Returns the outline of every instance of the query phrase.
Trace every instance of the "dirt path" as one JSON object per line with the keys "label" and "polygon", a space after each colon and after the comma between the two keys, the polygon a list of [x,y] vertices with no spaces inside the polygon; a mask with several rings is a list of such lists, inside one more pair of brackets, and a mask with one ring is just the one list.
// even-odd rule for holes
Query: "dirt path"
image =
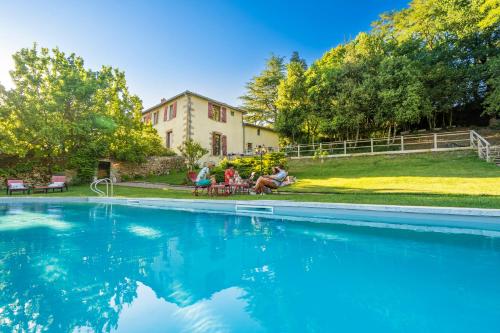
{"label": "dirt path", "polygon": [[156,183],[144,182],[135,181],[131,182],[124,182],[116,183],[113,185],[118,186],[134,187],[138,188],[157,189],[164,189],[183,190],[193,190],[193,188],[188,186],[174,185],[170,185],[162,183]]}

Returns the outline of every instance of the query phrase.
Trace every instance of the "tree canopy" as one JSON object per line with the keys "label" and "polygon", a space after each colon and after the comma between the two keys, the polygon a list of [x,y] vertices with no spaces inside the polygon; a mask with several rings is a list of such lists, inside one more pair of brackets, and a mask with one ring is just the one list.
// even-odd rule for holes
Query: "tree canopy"
{"label": "tree canopy", "polygon": [[[261,112],[258,121],[274,127],[283,137],[292,142],[337,139],[354,139],[362,135],[366,137],[375,135],[425,127],[431,128],[484,123],[500,113],[500,71],[499,67],[500,45],[500,1],[494,0],[413,0],[406,9],[382,14],[371,31],[361,33],[353,39],[328,51],[308,67],[295,53],[285,65],[284,58],[276,57],[285,68],[270,72],[270,61],[263,72],[249,83],[247,96],[257,98],[254,87],[260,79],[272,77],[273,86],[266,85],[266,101],[276,101],[266,110],[276,110],[272,113]],[[251,110],[253,106],[244,99],[244,106]],[[251,111],[248,121],[255,121]]]}
{"label": "tree canopy", "polygon": [[107,65],[96,71],[85,68],[83,59],[73,54],[68,55],[56,48],[52,50],[35,46],[23,49],[13,55],[15,66],[10,75],[15,86],[12,90],[0,89],[0,155],[35,161],[47,167],[49,174],[54,168],[69,167],[77,170],[81,180],[88,180],[93,174],[97,159],[101,157],[109,157],[121,160],[139,162],[148,156],[162,151],[160,138],[152,127],[141,122],[142,102],[138,97],[129,93],[124,73]]}
{"label": "tree canopy", "polygon": [[277,121],[278,110],[276,105],[277,99],[277,93],[280,82],[284,77],[284,57],[280,57],[273,55],[266,61],[266,67],[260,74],[254,77],[246,84],[247,93],[240,97],[247,112],[246,119],[252,123],[262,125],[272,125]]}

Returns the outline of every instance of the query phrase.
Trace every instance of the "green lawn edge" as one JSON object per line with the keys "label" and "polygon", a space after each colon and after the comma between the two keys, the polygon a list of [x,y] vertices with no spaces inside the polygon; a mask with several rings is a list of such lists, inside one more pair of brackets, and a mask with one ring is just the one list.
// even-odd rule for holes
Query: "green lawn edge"
{"label": "green lawn edge", "polygon": [[[179,199],[240,200],[285,200],[301,202],[315,202],[338,203],[393,205],[416,206],[453,207],[484,208],[500,209],[500,196],[470,195],[446,195],[426,194],[404,193],[349,193],[327,194],[304,194],[282,193],[267,195],[244,195],[222,196],[209,196],[205,195],[195,196],[188,190],[156,189],[150,189],[121,186],[115,186],[114,191],[115,197],[122,198],[166,198]],[[45,194],[39,193],[22,197],[96,197],[96,195],[90,190],[88,186],[73,186],[66,192],[60,192]],[[15,194],[10,197],[20,197],[20,194]]]}

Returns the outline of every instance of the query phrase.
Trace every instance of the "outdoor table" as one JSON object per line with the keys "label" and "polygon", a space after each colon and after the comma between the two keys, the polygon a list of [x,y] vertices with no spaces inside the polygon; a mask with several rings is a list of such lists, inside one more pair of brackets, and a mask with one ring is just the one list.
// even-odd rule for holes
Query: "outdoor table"
{"label": "outdoor table", "polygon": [[250,185],[246,183],[241,183],[243,184],[232,184],[230,185],[231,189],[230,188],[231,193],[235,194],[242,193],[242,194],[244,193],[248,194],[250,190]]}
{"label": "outdoor table", "polygon": [[228,185],[224,184],[215,184],[210,187],[212,197],[213,195],[218,196],[227,196],[231,194],[230,189]]}
{"label": "outdoor table", "polygon": [[33,186],[32,189],[33,193],[39,192],[48,193],[48,189],[50,189],[50,187],[46,186]]}

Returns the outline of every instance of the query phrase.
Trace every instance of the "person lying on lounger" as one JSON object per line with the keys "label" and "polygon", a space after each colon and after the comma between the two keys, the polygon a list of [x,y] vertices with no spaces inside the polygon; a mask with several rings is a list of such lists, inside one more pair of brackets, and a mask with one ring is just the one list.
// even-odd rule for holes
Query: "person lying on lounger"
{"label": "person lying on lounger", "polygon": [[287,172],[283,168],[282,166],[274,166],[273,169],[273,175],[266,175],[259,177],[253,190],[258,194],[265,192],[270,189],[276,189],[281,186],[281,184],[287,176]]}

